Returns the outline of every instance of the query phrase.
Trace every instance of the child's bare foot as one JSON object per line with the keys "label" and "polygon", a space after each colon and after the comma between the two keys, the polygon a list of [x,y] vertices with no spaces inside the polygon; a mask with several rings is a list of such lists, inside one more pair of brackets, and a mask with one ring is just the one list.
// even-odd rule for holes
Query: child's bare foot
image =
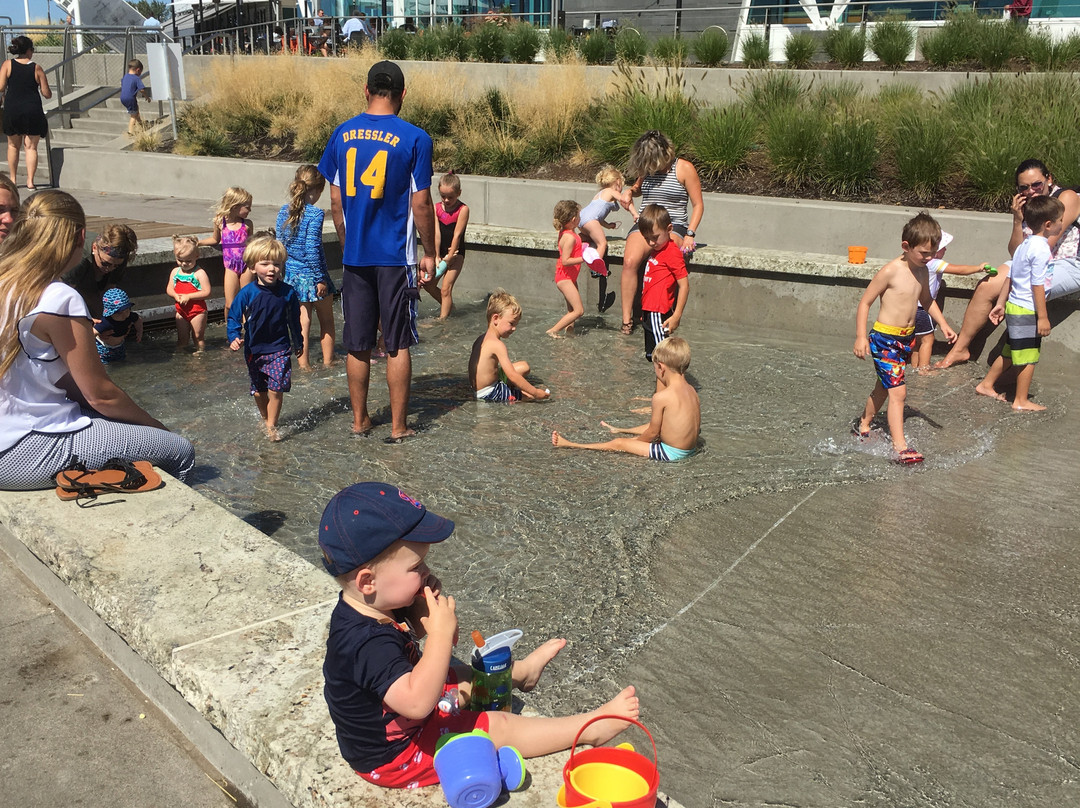
{"label": "child's bare foot", "polygon": [[273,442],[278,442],[282,440],[280,434],[275,426],[268,426],[266,427],[266,431],[268,439]]}
{"label": "child's bare foot", "polygon": [[554,330],[549,330],[545,332],[549,337],[556,339],[560,339],[564,337],[564,335]]}
{"label": "child's bare foot", "polygon": [[1037,412],[1046,411],[1047,407],[1033,403],[1029,400],[1024,402],[1014,402],[1012,406],[1013,410],[1019,412]]}
{"label": "child's bare foot", "polygon": [[996,391],[991,387],[986,387],[981,383],[975,386],[975,392],[979,395],[989,397],[995,400],[1001,401],[1005,401],[1007,400],[1004,394]]}
{"label": "child's bare foot", "polygon": [[299,362],[298,365],[299,369],[306,372],[312,372],[313,369],[310,362]]}
{"label": "child's bare foot", "polygon": [[513,667],[513,683],[521,692],[528,692],[535,688],[546,666],[565,646],[567,642],[564,638],[553,638],[544,643],[522,659],[514,662]]}
{"label": "child's bare foot", "polygon": [[600,424],[607,429],[612,433],[616,433],[620,430],[603,420],[601,420]]}
{"label": "child's bare foot", "polygon": [[[614,715],[636,720],[639,716],[640,707],[638,698],[635,694],[635,686],[628,686],[614,698],[586,716],[591,717],[599,715]],[[581,737],[581,741],[593,746],[598,746],[608,742],[630,726],[627,721],[612,718],[599,721],[588,726]]]}
{"label": "child's bare foot", "polygon": [[552,431],[552,445],[555,447],[562,447],[565,443],[565,439],[556,431]]}

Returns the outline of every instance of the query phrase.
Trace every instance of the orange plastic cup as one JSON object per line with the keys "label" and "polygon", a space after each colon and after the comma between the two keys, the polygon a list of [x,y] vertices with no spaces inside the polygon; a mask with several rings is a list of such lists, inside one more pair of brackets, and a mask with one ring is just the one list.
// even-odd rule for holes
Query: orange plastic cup
{"label": "orange plastic cup", "polygon": [[849,263],[856,264],[860,264],[865,263],[868,248],[865,246],[849,246],[848,249]]}

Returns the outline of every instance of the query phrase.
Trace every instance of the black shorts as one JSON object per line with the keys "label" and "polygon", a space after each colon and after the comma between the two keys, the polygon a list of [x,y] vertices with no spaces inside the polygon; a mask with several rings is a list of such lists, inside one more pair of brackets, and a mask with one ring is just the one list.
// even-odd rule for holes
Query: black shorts
{"label": "black shorts", "polygon": [[345,349],[351,352],[369,351],[375,348],[380,323],[387,351],[392,353],[419,343],[416,321],[419,292],[416,283],[416,267],[387,267],[383,266],[359,267],[344,265],[341,300],[344,322],[342,339]]}
{"label": "black shorts", "polygon": [[657,344],[668,336],[660,325],[674,314],[674,307],[666,313],[643,311],[642,316],[645,345],[645,358],[651,362],[654,348]]}

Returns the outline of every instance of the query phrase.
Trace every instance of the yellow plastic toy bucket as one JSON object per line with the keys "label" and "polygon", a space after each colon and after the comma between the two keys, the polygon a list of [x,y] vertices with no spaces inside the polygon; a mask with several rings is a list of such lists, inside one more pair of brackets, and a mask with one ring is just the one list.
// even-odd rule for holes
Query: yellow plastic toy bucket
{"label": "yellow plastic toy bucket", "polygon": [[655,808],[659,779],[655,742],[645,726],[631,719],[621,718],[640,727],[648,736],[653,749],[653,760],[636,752],[630,744],[622,744],[617,747],[600,747],[578,751],[576,745],[582,730],[595,721],[619,716],[599,716],[585,723],[575,738],[570,757],[563,769],[564,783],[557,794],[557,803],[560,808]]}

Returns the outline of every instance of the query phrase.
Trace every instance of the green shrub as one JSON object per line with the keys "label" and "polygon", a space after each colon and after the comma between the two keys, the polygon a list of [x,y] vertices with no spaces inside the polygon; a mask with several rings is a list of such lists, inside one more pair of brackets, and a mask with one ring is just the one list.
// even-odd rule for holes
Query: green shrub
{"label": "green shrub", "polygon": [[520,22],[512,25],[509,30],[507,37],[507,52],[512,62],[527,64],[534,62],[541,48],[541,37],[537,29],[529,23]]}
{"label": "green shrub", "polygon": [[934,68],[944,69],[956,60],[948,32],[942,27],[928,33],[920,42],[919,49],[924,60]]}
{"label": "green shrub", "polygon": [[471,50],[473,55],[478,61],[490,63],[502,62],[506,54],[507,36],[505,29],[494,22],[485,22],[474,31],[471,38]]}
{"label": "green shrub", "polygon": [[601,107],[596,131],[602,134],[593,145],[603,160],[621,165],[627,158],[631,147],[643,132],[654,129],[663,132],[670,140],[678,153],[685,153],[694,136],[697,125],[697,104],[682,93],[681,73],[669,69],[662,83],[658,87],[654,80],[647,83],[639,72],[619,66],[620,79],[616,89]]}
{"label": "green shrub", "polygon": [[860,86],[853,81],[847,80],[841,80],[824,84],[819,88],[814,100],[819,107],[832,114],[845,113],[852,110],[861,97],[862,91]]}
{"label": "green shrub", "polygon": [[409,58],[411,46],[411,41],[416,35],[407,32],[399,28],[395,28],[387,31],[380,36],[377,42],[377,49],[389,60],[403,60]]}
{"label": "green shrub", "polygon": [[745,104],[739,103],[720,109],[712,110],[700,119],[692,150],[697,156],[697,165],[706,174],[717,176],[735,171],[744,165],[747,157],[755,145],[758,126],[757,119]]}
{"label": "green shrub", "polygon": [[752,33],[743,40],[742,47],[743,62],[750,68],[757,69],[768,66],[770,59],[770,47],[767,38],[762,34]]}
{"label": "green shrub", "polygon": [[404,105],[400,114],[404,119],[427,132],[431,137],[445,136],[450,133],[452,122],[456,114],[456,110],[452,102],[438,103],[430,103],[426,101],[414,101],[410,94],[409,103]]}
{"label": "green shrub", "polygon": [[560,61],[564,59],[575,51],[575,45],[573,37],[571,33],[561,28],[554,28],[549,31],[544,47],[545,57],[553,61]]}
{"label": "green shrub", "polygon": [[983,20],[980,25],[981,29],[976,51],[977,60],[988,71],[998,71],[1005,67],[1012,58],[1023,54],[1025,31],[1010,20]]}
{"label": "green shrub", "polygon": [[603,29],[594,29],[590,34],[579,41],[579,50],[586,63],[592,65],[607,63],[614,58],[614,44]]}
{"label": "green shrub", "polygon": [[715,67],[723,64],[729,48],[727,36],[716,29],[706,29],[694,41],[692,45],[692,52],[701,66],[706,67]]}
{"label": "green shrub", "polygon": [[423,61],[434,61],[443,57],[442,43],[439,34],[433,29],[428,29],[410,37],[409,54],[411,59]]}
{"label": "green shrub", "polygon": [[1004,115],[993,121],[988,122],[973,133],[959,151],[960,167],[982,204],[991,208],[1001,205],[1011,198],[1015,190],[1015,167],[1029,156],[1033,147],[1028,126],[1014,116]]}
{"label": "green shrub", "polygon": [[960,7],[949,13],[943,26],[939,29],[943,39],[944,46],[949,53],[948,63],[953,64],[973,61],[976,57],[979,42],[981,35],[981,21],[977,14],[969,8]]}
{"label": "green shrub", "polygon": [[634,28],[626,27],[619,30],[615,40],[616,57],[618,61],[627,64],[642,65],[648,53],[648,43],[644,36]]}
{"label": "green shrub", "polygon": [[426,35],[435,34],[439,45],[440,58],[449,59],[457,61],[467,61],[470,52],[469,40],[463,27],[459,25],[448,25],[444,26],[438,26],[428,31]]}
{"label": "green shrub", "polygon": [[893,163],[901,185],[910,190],[921,200],[928,200],[935,190],[943,184],[954,168],[957,155],[957,149],[951,125],[945,117],[935,112],[917,108],[911,108],[898,113],[892,132],[892,145]]}
{"label": "green shrub", "polygon": [[830,60],[846,68],[853,68],[861,65],[865,58],[866,44],[866,36],[860,28],[848,26],[840,26],[828,29],[823,40],[823,47]]}
{"label": "green shrub", "polygon": [[915,29],[904,21],[897,19],[886,19],[875,24],[868,39],[868,46],[871,51],[885,67],[894,68],[902,66],[907,60],[914,46],[916,33]]}
{"label": "green shrub", "polygon": [[959,85],[948,95],[947,107],[954,118],[960,121],[967,121],[976,126],[993,120],[1003,114],[1009,114],[1012,98],[1009,82],[992,76],[985,80]]}
{"label": "green shrub", "polygon": [[329,119],[322,121],[319,125],[306,130],[303,134],[297,137],[295,146],[304,161],[318,164],[330,138],[340,121]]}
{"label": "green shrub", "polygon": [[662,65],[676,67],[680,67],[685,64],[688,51],[685,40],[672,36],[662,36],[657,39],[653,46],[653,57],[656,62]]}
{"label": "green shrub", "polygon": [[799,77],[788,72],[778,71],[765,71],[764,73],[748,75],[737,90],[738,94],[756,116],[764,120],[772,110],[798,103],[801,97],[809,88]]}
{"label": "green shrub", "polygon": [[789,67],[793,69],[809,69],[817,49],[817,42],[813,35],[807,32],[799,32],[789,37],[785,43],[784,48],[785,58]]}
{"label": "green shrub", "polygon": [[879,153],[877,138],[877,125],[875,121],[851,114],[845,114],[833,120],[826,130],[821,150],[821,180],[824,190],[836,194],[851,194],[863,192],[875,184],[875,166]]}
{"label": "green shrub", "polygon": [[815,108],[789,105],[770,112],[765,124],[765,148],[777,178],[797,188],[815,180],[819,172],[821,146],[826,125],[823,115]]}
{"label": "green shrub", "polygon": [[[908,83],[895,83],[884,86],[877,94],[872,103],[876,111],[875,116],[879,122],[881,132],[888,139],[895,130],[901,117],[910,112],[934,115],[940,114],[935,108],[927,112],[927,100],[922,90]],[[936,107],[936,95],[934,101]]]}

